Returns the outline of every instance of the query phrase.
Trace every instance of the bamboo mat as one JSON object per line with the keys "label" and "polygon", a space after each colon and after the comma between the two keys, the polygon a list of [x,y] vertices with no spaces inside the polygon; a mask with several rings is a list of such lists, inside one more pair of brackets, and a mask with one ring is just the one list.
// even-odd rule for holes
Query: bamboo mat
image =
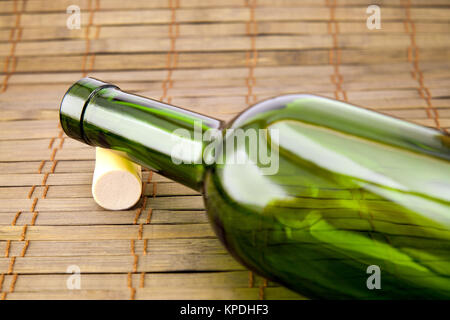
{"label": "bamboo mat", "polygon": [[[343,100],[421,124],[445,130],[450,127],[450,0],[375,1],[361,0],[256,0],[140,0],[134,1],[112,0],[7,0],[0,3],[0,150],[0,294],[2,299],[59,299],[300,299],[304,298],[248,271],[230,257],[215,236],[208,222],[200,195],[155,173],[144,171],[145,193],[137,206],[129,211],[109,212],[97,206],[91,197],[90,186],[94,163],[94,149],[65,137],[58,123],[58,107],[63,94],[72,83],[86,75],[115,83],[123,89],[178,105],[222,119],[228,120],[254,102],[279,94],[308,92]],[[381,6],[382,30],[368,30],[366,8],[372,4]],[[81,29],[68,29],[66,7],[76,4],[81,10]],[[81,270],[81,289],[69,289],[67,283],[74,270]]]}

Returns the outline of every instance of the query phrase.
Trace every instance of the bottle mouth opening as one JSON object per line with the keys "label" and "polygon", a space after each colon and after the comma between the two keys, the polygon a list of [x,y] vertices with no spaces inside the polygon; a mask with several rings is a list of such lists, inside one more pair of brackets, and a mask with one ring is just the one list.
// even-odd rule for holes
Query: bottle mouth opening
{"label": "bottle mouth opening", "polygon": [[99,90],[110,87],[119,89],[118,87],[112,84],[101,81],[94,78],[87,77],[79,80],[71,86],[65,94],[61,102],[59,111],[61,128],[70,137],[85,143],[89,144],[88,140],[85,137],[83,129],[83,118],[85,110],[91,99]]}

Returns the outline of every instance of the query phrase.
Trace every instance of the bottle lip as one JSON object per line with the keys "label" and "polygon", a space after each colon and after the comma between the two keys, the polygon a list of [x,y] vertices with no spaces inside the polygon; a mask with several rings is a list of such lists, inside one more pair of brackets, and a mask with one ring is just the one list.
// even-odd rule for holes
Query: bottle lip
{"label": "bottle lip", "polygon": [[102,89],[110,87],[120,89],[116,86],[91,77],[86,77],[79,80],[72,85],[65,94],[61,102],[59,111],[60,119],[60,123],[63,130],[69,137],[76,139],[84,143],[89,144],[88,140],[85,137],[83,127],[83,118],[85,110],[91,99],[96,93]]}

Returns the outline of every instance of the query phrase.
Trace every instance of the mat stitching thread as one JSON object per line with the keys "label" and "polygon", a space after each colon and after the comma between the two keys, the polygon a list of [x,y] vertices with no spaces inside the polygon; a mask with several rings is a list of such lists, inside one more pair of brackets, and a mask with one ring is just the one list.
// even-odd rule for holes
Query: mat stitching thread
{"label": "mat stitching thread", "polygon": [[[14,1],[14,11],[16,14],[16,20],[15,33],[18,27],[19,29],[19,36],[15,41],[13,49],[11,50],[11,54],[13,61],[12,70],[4,80],[2,92],[6,91],[8,78],[12,75],[15,70],[16,59],[13,55],[15,50],[15,45],[20,39],[22,28],[19,27],[20,21],[20,17],[25,7],[26,0],[23,0],[19,15],[17,11],[17,1]],[[12,256],[10,260],[7,273],[8,274],[13,276],[8,292],[2,292],[1,300],[6,300],[7,294],[14,292],[15,287],[18,277],[18,273],[14,273],[14,269],[16,260],[16,256]],[[25,240],[28,228],[28,224],[24,224],[19,241],[24,243],[23,247],[20,254],[20,257],[24,257],[30,244],[30,240]],[[39,212],[35,210],[39,198],[35,197],[32,202],[30,210],[33,215],[31,221],[30,226],[34,226]],[[18,220],[22,213],[22,211],[18,211],[15,215],[11,224],[12,226],[16,226]],[[12,241],[8,239],[4,257],[9,257]],[[27,194],[27,198],[30,200],[37,186],[33,184]],[[48,173],[46,173],[40,185],[45,186],[48,177]],[[40,174],[45,163],[44,159],[38,168],[38,173]],[[54,157],[56,153],[56,150],[52,150],[51,160],[54,161]],[[2,285],[5,277],[6,275],[2,274]],[[54,171],[55,165],[52,166]],[[55,141],[53,137],[51,141]],[[42,197],[45,198],[45,193]],[[60,145],[62,148],[62,141]],[[51,148],[52,144],[48,146]]]}
{"label": "mat stitching thread", "polygon": [[[167,65],[166,63],[167,75],[162,84],[162,94],[159,101],[165,101],[170,104],[172,100],[169,91],[173,86],[173,77],[172,79],[173,71],[177,68],[178,60],[178,53],[176,49],[176,41],[179,36],[179,25],[176,20],[176,12],[180,5],[178,0],[169,0],[169,6],[171,14],[171,19],[168,28],[168,34],[170,41],[170,48],[167,53]],[[139,288],[145,288],[145,277],[146,273],[145,271],[140,274],[140,281]],[[153,210],[149,208],[147,213],[146,224],[150,224]],[[143,248],[143,255],[147,255],[148,239],[144,239]],[[152,197],[155,198],[157,190],[157,183],[153,181],[153,186]],[[143,225],[141,222],[139,229],[139,238],[142,239]],[[150,174],[148,183],[151,183],[152,171],[148,174]]]}
{"label": "mat stitching thread", "polygon": [[432,97],[431,93],[429,89],[424,83],[424,76],[422,71],[419,65],[420,62],[419,57],[419,48],[416,43],[416,29],[415,24],[411,16],[411,4],[410,0],[402,0],[401,2],[405,10],[406,16],[404,22],[405,31],[410,37],[410,45],[408,48],[408,61],[412,66],[414,70],[411,73],[413,79],[417,81],[419,86],[418,91],[421,98],[425,100],[426,104],[426,109],[427,117],[433,120],[435,124],[436,128],[447,132],[447,128],[441,128],[438,109],[433,106],[432,101]]}
{"label": "mat stitching thread", "polygon": [[[134,273],[137,273],[139,260],[139,256],[136,254],[135,245],[135,240],[131,238],[130,243],[130,251],[133,258],[132,272],[128,272],[127,282],[127,286],[130,291],[130,301],[135,299],[136,290],[133,285],[132,277]],[[153,172],[149,170],[149,174],[146,181],[143,181],[142,188],[142,203],[140,208],[136,212],[135,217],[133,221],[133,225],[137,225],[140,217],[143,211],[145,210],[148,197],[145,194],[147,185],[151,182]],[[143,223],[139,223],[138,234],[137,239],[142,241],[143,235]],[[140,282],[142,283],[142,279]]]}
{"label": "mat stitching thread", "polygon": [[133,273],[129,272],[127,278],[127,286],[130,290],[130,299],[132,300],[136,299],[135,298],[136,289],[134,287],[133,289],[132,280],[132,274]]}
{"label": "mat stitching thread", "polygon": [[[255,83],[255,80],[253,68],[250,63],[250,51],[246,50],[246,57],[245,64],[248,69],[248,74],[246,78],[247,93],[246,96],[246,104],[249,105],[249,96],[253,91],[253,87]],[[245,0],[245,6],[250,9],[249,17],[249,21],[246,22],[246,35],[251,38],[255,38],[251,31],[254,31],[254,23],[255,25],[254,16],[254,8],[253,4],[254,4],[253,0]],[[249,283],[248,281],[249,288],[253,288],[254,284],[254,275],[252,271],[249,271]],[[253,45],[255,41],[251,40],[251,44]]]}
{"label": "mat stitching thread", "polygon": [[[247,88],[247,93],[245,97],[247,106],[249,106],[257,102],[257,97],[254,92],[254,88],[256,84],[256,79],[254,73],[256,67],[258,62],[258,50],[256,44],[258,33],[258,24],[255,17],[255,11],[257,4],[257,0],[245,0],[243,5],[249,9],[249,18],[246,24],[246,34],[250,41],[250,50],[246,50],[246,57],[245,64],[248,70],[248,74],[245,80],[245,84]],[[248,278],[248,287],[253,289],[255,280],[254,273],[251,271],[249,271]],[[264,284],[268,280],[264,280],[263,284],[260,285],[259,290],[259,295],[260,299],[264,299],[264,292],[265,288]]]}
{"label": "mat stitching thread", "polygon": [[[84,78],[91,72],[92,72],[95,60],[95,52],[91,52],[91,43],[90,30],[94,27],[93,22],[95,14],[99,9],[100,5],[99,0],[95,0],[95,6],[96,7],[92,8],[92,0],[88,0],[88,10],[90,14],[88,24],[86,28],[85,35],[85,52],[83,56],[82,65],[82,74]],[[99,36],[100,30],[100,26],[96,25],[96,31],[94,35],[94,39],[97,40]],[[89,63],[88,67],[88,59],[90,58]]]}
{"label": "mat stitching thread", "polygon": [[169,7],[171,11],[171,18],[168,31],[170,42],[170,48],[167,54],[167,62],[166,66],[167,70],[167,76],[165,80],[163,80],[162,86],[163,92],[160,98],[161,101],[167,100],[167,103],[171,104],[172,97],[168,93],[169,89],[173,87],[173,80],[172,78],[173,70],[176,69],[178,62],[178,53],[176,49],[176,41],[179,35],[179,25],[176,21],[176,11],[179,7],[179,0],[169,0]]}
{"label": "mat stitching thread", "polygon": [[[141,274],[140,278],[140,282],[139,287],[144,289],[145,285],[145,279],[146,273],[144,270]],[[147,215],[145,223],[146,225],[150,224],[153,209],[150,207],[147,212]],[[144,239],[143,248],[143,255],[147,255],[147,253],[148,239]],[[143,227],[143,223],[141,223],[139,233],[139,237],[142,241]],[[151,183],[153,173],[151,170],[149,173],[148,184]],[[153,184],[153,193],[152,195],[154,199],[156,195],[155,192],[155,188],[156,182],[152,182]]]}
{"label": "mat stitching thread", "polygon": [[[47,184],[47,182],[49,175],[54,173],[56,166],[57,160],[55,159],[56,153],[59,149],[63,147],[63,143],[64,139],[62,136],[62,131],[61,127],[58,137],[61,141],[57,147],[53,146],[53,143],[49,144],[48,149],[52,148],[50,159],[53,163],[49,172],[45,173],[42,180],[40,185],[45,188],[40,198],[34,197],[29,211],[33,214],[31,219],[30,226],[35,226],[36,221],[38,216],[38,211],[35,210],[38,203],[39,199],[45,199],[49,187]],[[18,273],[13,273],[16,258],[15,256],[11,258],[10,266],[8,272],[9,274],[13,274],[13,278],[8,292],[3,292],[1,299],[5,300],[7,296],[7,293],[13,293],[15,288],[15,284],[18,277]],[[28,224],[24,224],[22,230],[19,242],[20,241],[25,243],[24,244],[19,257],[24,257],[26,254],[30,244],[30,240],[26,240],[26,236],[28,229]],[[12,222],[12,226],[15,226],[18,220],[22,213],[22,211],[18,211],[14,217]],[[36,188],[36,185],[32,185],[27,195],[28,200],[29,198],[30,200]],[[7,248],[5,253],[5,257],[9,257],[10,253],[11,241],[8,239]],[[38,173],[41,173],[43,165],[38,166]]]}
{"label": "mat stitching thread", "polygon": [[[147,215],[145,224],[150,224],[153,211],[153,208],[149,207],[148,212],[147,210]],[[143,251],[143,255],[147,255],[147,253],[148,239],[144,239]],[[156,182],[152,182],[153,185],[152,196],[153,199],[154,197],[155,199],[157,190],[156,187],[157,183]],[[151,181],[153,172],[151,171],[150,170],[148,183],[150,183]]]}
{"label": "mat stitching thread", "polygon": [[[333,39],[333,46],[329,53],[329,64],[332,64],[334,68],[334,74],[331,75],[331,79],[332,83],[336,86],[335,94],[335,98],[338,100],[348,101],[348,97],[346,92],[343,88],[343,77],[340,72],[341,58],[341,50],[339,46],[338,39],[339,31],[339,24],[336,18],[336,14],[337,0],[326,0],[326,4],[330,9],[330,19],[328,22],[328,33],[332,35]],[[363,190],[356,189],[358,190],[352,190],[351,193],[352,200],[358,201],[358,214],[361,219],[366,219],[371,227],[372,231],[376,231],[372,220],[374,218],[369,210],[368,214],[368,218],[364,218],[361,211],[361,201],[363,198]],[[342,99],[340,99],[340,93],[342,93]],[[385,236],[387,241],[389,241],[386,234]],[[369,234],[372,238],[372,235],[369,231]]]}
{"label": "mat stitching thread", "polygon": [[[23,29],[21,26],[21,18],[24,11],[27,0],[22,0],[20,9],[18,12],[18,4],[19,0],[14,0],[13,5],[13,11],[16,17],[15,26],[11,29],[8,41],[11,44],[10,55],[5,57],[4,66],[4,76],[0,92],[2,93],[7,90],[9,78],[13,75],[16,69],[17,61],[15,54],[17,43],[21,41]],[[9,69],[11,63],[11,71]]]}
{"label": "mat stitching thread", "polygon": [[248,286],[249,288],[253,288],[254,286],[254,276],[253,272],[249,271],[248,276],[249,280],[248,278]]}
{"label": "mat stitching thread", "polygon": [[[176,49],[176,41],[179,36],[179,25],[176,20],[176,12],[180,5],[179,0],[169,0],[169,7],[171,11],[171,19],[168,28],[168,34],[170,41],[170,48],[167,54],[167,65],[166,63],[167,74],[166,79],[163,80],[162,85],[162,89],[163,91],[160,100],[165,101],[170,104],[172,100],[169,90],[173,87],[173,71],[177,68],[178,60],[178,53]],[[140,274],[140,281],[139,288],[145,288],[145,279],[146,273],[145,271]],[[150,224],[153,211],[151,207],[148,210],[145,224]],[[153,186],[152,193],[152,197],[155,199],[157,191],[157,182],[152,182]],[[144,239],[143,248],[143,255],[147,255],[148,239]],[[143,225],[141,222],[139,230],[139,238],[142,239]],[[150,184],[153,172],[150,170],[148,183]]]}
{"label": "mat stitching thread", "polygon": [[335,0],[326,0],[326,5],[330,10],[330,18],[328,22],[328,34],[332,36],[333,43],[332,47],[329,51],[329,64],[333,66],[333,73],[330,77],[332,82],[335,86],[335,92],[334,90],[335,98],[338,100],[348,101],[347,94],[346,90],[343,89],[343,77],[340,72],[341,58],[341,49],[339,46],[338,38],[340,30],[339,29],[339,24],[335,17],[336,13],[337,1]]}
{"label": "mat stitching thread", "polygon": [[[335,97],[337,100],[348,101],[347,91],[343,89],[343,77],[340,72],[341,58],[341,50],[338,41],[338,36],[340,32],[339,28],[339,24],[336,18],[336,14],[337,0],[326,0],[326,6],[328,6],[330,10],[330,19],[328,22],[328,33],[332,35],[333,39],[333,46],[329,53],[329,64],[332,64],[334,68],[334,74],[331,75],[331,81],[336,86]],[[362,215],[361,206],[361,200],[363,200],[363,194],[364,190],[357,189],[355,190],[351,190],[351,196],[353,201],[358,201],[358,214],[361,219],[366,219],[368,222],[372,231],[375,232],[375,227],[373,223],[373,218],[372,214],[369,210],[367,218]],[[391,242],[387,235],[384,235],[386,241]],[[370,231],[369,236],[375,241]],[[340,100],[340,93],[342,93],[343,98]]]}
{"label": "mat stitching thread", "polygon": [[[173,87],[173,80],[172,75],[177,66],[178,60],[178,53],[176,49],[176,41],[179,35],[179,25],[176,21],[176,11],[179,7],[179,0],[169,0],[169,7],[171,11],[171,19],[168,28],[168,34],[170,41],[170,48],[167,53],[167,65],[166,63],[167,75],[162,84],[162,94],[160,98],[160,102],[166,100],[167,103],[171,103],[172,98],[169,94],[169,89]],[[144,289],[145,285],[145,277],[146,273],[145,271],[141,273],[139,287]],[[153,210],[149,207],[145,224],[150,224]],[[139,224],[138,239],[142,241],[143,229],[143,223]],[[144,239],[143,248],[143,255],[147,255],[148,239]],[[132,281],[128,281],[131,292],[131,299],[135,299],[135,290],[132,286]],[[153,181],[153,186],[152,197],[155,198],[157,190],[157,183]],[[153,172],[150,170],[147,184],[151,183]],[[146,186],[142,188],[146,192]],[[145,209],[145,205],[139,214]],[[138,270],[134,267],[135,272]],[[129,273],[129,279],[131,276]],[[137,220],[135,220],[136,224]]]}
{"label": "mat stitching thread", "polygon": [[265,288],[266,288],[268,284],[268,280],[266,279],[264,279],[262,284],[259,288],[259,300],[265,300]]}
{"label": "mat stitching thread", "polygon": [[[59,131],[57,137],[52,137],[48,145],[48,149],[52,149],[50,159],[52,163],[50,171],[45,173],[41,182],[41,186],[44,187],[42,194],[40,199],[45,199],[47,195],[49,189],[49,185],[47,185],[47,182],[49,175],[54,173],[58,162],[55,158],[58,150],[62,149],[64,144],[65,138],[63,135],[64,134],[61,126],[58,121],[58,126]],[[20,241],[26,241],[21,252],[20,257],[24,257],[28,249],[31,240],[26,240],[26,233],[28,229],[28,225],[24,224],[21,236]],[[39,199],[37,196],[33,200],[30,210],[33,214],[30,226],[34,226],[38,217],[38,213],[35,209]],[[9,292],[14,292],[15,284],[19,274],[15,273],[10,288]],[[46,161],[42,160],[38,168],[38,174],[41,174],[42,170],[45,165]],[[37,186],[33,185],[28,193],[27,197],[31,198]],[[9,270],[12,273],[15,261],[15,256],[13,261],[11,259],[11,266]],[[60,139],[60,142],[58,146],[54,146],[55,139]],[[20,213],[15,216],[13,223],[15,223],[19,217]],[[2,299],[6,299],[6,293],[3,293]],[[95,10],[99,9],[98,8],[98,0],[97,1],[97,6]],[[91,1],[89,1],[89,5],[91,8]]]}
{"label": "mat stitching thread", "polygon": [[248,69],[248,74],[246,78],[247,93],[246,98],[246,104],[248,105],[253,104],[257,102],[257,98],[254,92],[254,87],[256,84],[256,79],[254,75],[254,70],[257,64],[258,60],[258,51],[256,45],[256,40],[258,33],[258,25],[255,18],[255,9],[257,4],[257,0],[246,0],[245,5],[249,10],[249,19],[246,23],[246,34],[249,38],[251,43],[250,50],[246,50],[246,65]]}

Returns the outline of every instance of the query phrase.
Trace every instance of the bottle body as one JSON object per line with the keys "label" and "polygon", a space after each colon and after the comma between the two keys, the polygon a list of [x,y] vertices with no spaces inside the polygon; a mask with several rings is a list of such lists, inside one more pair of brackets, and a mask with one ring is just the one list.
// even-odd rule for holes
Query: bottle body
{"label": "bottle body", "polygon": [[260,103],[237,118],[230,127],[278,129],[279,171],[273,175],[262,175],[253,165],[216,165],[206,176],[206,205],[216,232],[233,255],[249,268],[309,297],[335,299],[349,298],[366,299],[448,299],[450,295],[450,236],[449,227],[450,209],[449,202],[450,194],[449,137],[434,131],[335,101],[317,97],[292,95],[277,98]]}
{"label": "bottle body", "polygon": [[[355,298],[359,299],[420,298],[450,298],[450,148],[449,135],[332,100],[308,95],[288,95],[265,101],[248,109],[229,124],[155,101],[125,93],[116,88],[105,87],[89,93],[81,115],[82,130],[73,136],[90,144],[117,150],[132,160],[203,193],[210,220],[218,236],[234,257],[251,269],[300,293],[313,298]],[[181,127],[189,134],[181,137],[183,145],[191,145],[190,152],[178,154],[182,161],[174,164],[172,151],[180,141],[180,135],[173,139],[175,131]],[[195,126],[199,121],[202,134],[213,129],[216,134],[206,139],[195,137]],[[68,117],[64,110],[70,102],[64,98],[61,108],[61,122],[66,133],[71,131],[64,122]],[[245,138],[239,144],[235,134],[240,129]],[[253,149],[251,137],[258,137],[257,148]],[[262,146],[270,157],[262,161]],[[256,159],[249,156],[252,150],[256,150]]]}

